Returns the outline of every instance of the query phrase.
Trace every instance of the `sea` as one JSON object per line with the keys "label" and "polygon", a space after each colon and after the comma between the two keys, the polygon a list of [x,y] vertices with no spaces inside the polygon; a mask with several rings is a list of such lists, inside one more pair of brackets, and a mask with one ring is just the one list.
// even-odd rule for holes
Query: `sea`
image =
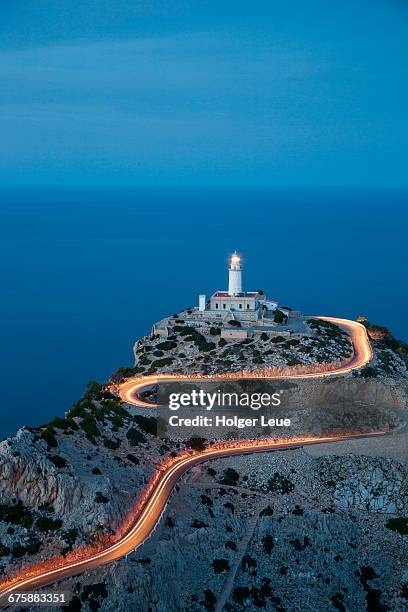
{"label": "sea", "polygon": [[242,255],[244,264],[243,283],[245,290],[262,289],[268,297],[310,315],[330,315],[355,318],[362,314],[374,323],[385,325],[400,339],[408,340],[408,286],[407,281],[408,191],[401,189],[347,189],[213,190],[204,188],[191,190],[46,190],[2,191],[0,195],[1,259],[0,306],[1,334],[0,357],[1,364],[0,439],[11,435],[22,425],[36,426],[64,413],[79,398],[89,380],[105,381],[118,366],[133,366],[132,346],[139,337],[150,333],[153,322],[197,303],[199,294],[227,288],[227,260],[235,249]]}

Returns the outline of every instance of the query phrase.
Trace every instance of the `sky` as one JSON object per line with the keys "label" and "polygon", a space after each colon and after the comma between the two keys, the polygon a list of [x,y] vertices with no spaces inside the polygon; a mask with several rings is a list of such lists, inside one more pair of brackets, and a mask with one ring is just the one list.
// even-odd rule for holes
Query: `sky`
{"label": "sky", "polygon": [[259,1],[252,5],[245,1],[168,0],[132,1],[17,0],[0,3],[0,188],[27,187],[156,187],[202,187],[407,186],[405,143],[408,135],[408,44],[407,29],[408,5],[401,0],[361,0],[357,3],[340,0],[290,0],[286,2]]}

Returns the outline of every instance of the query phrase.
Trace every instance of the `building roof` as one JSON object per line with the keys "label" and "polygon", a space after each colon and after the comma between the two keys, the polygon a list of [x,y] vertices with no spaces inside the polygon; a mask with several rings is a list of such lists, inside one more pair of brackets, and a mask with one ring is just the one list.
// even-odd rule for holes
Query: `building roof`
{"label": "building roof", "polygon": [[253,298],[257,296],[259,292],[245,292],[237,293],[239,294],[233,296],[231,295],[226,291],[218,291],[214,293],[212,297],[216,297],[220,298],[224,297],[237,298],[249,298],[247,297]]}

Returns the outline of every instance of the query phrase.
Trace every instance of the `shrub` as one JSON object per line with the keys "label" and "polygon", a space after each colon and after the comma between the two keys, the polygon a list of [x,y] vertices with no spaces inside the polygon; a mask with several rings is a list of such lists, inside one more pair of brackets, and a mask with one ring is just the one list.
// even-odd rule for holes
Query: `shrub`
{"label": "shrub", "polygon": [[279,310],[276,310],[274,314],[274,322],[278,324],[281,324],[285,322],[287,318],[283,312]]}
{"label": "shrub", "polygon": [[324,332],[329,338],[334,338],[338,339],[343,336],[347,336],[347,333],[331,322],[318,319],[309,319],[307,322],[311,328],[316,330],[320,333]]}
{"label": "shrub", "polygon": [[25,526],[30,526],[33,521],[31,513],[29,509],[25,508],[21,502],[19,502],[15,505],[0,504],[0,519],[8,523],[19,524]]}
{"label": "shrub", "polygon": [[144,356],[140,359],[140,363],[147,366],[148,364],[149,366],[151,362],[150,358],[149,360],[146,356]]}
{"label": "shrub", "polygon": [[272,337],[270,341],[272,343],[281,343],[285,342],[285,338],[281,336],[275,336],[277,337]]}
{"label": "shrub", "polygon": [[238,482],[239,478],[239,474],[232,468],[229,468],[225,470],[223,474],[223,478],[219,481],[221,485],[222,484],[232,486],[236,486]]}
{"label": "shrub", "polygon": [[408,517],[395,517],[397,518],[392,518],[387,521],[386,526],[387,528],[397,532],[402,535],[408,535]]}
{"label": "shrub", "polygon": [[245,571],[249,568],[258,566],[256,560],[249,555],[250,554],[245,554],[242,559],[241,566],[243,571]]}
{"label": "shrub", "polygon": [[216,348],[216,344],[213,342],[208,342],[204,341],[206,342],[196,343],[198,348],[201,352],[209,352],[215,349]]}
{"label": "shrub", "polygon": [[102,474],[101,470],[97,467],[94,467],[92,470],[92,474],[96,475],[100,475]]}
{"label": "shrub", "polygon": [[83,397],[90,400],[97,399],[95,400],[101,399],[101,398],[103,394],[103,385],[102,385],[96,381],[89,381],[87,385],[86,390]]}
{"label": "shrub", "polygon": [[81,597],[81,601],[89,600],[89,608],[92,610],[97,610],[100,606],[97,600],[106,598],[108,595],[105,582],[90,584],[85,585]]}
{"label": "shrub", "polygon": [[4,556],[8,556],[10,553],[10,549],[6,546],[2,544],[0,544],[0,558]]}
{"label": "shrub", "polygon": [[31,539],[27,545],[26,547],[26,551],[29,555],[33,555],[37,553],[41,548],[41,544],[40,540],[35,539]]}
{"label": "shrub", "polygon": [[174,359],[175,358],[169,357],[167,358],[159,359],[155,360],[151,363],[151,367],[156,369],[159,368],[164,367],[173,363]]}
{"label": "shrub", "polygon": [[87,413],[86,415],[81,421],[80,425],[84,432],[90,436],[99,436],[100,432],[96,424],[96,422],[95,418],[91,415]]}
{"label": "shrub", "polygon": [[33,519],[31,515],[27,513],[21,518],[19,522],[21,526],[27,528],[31,527],[33,523]]}
{"label": "shrub", "polygon": [[229,571],[230,569],[229,561],[226,559],[222,558],[220,559],[214,559],[212,566],[213,568],[215,573],[220,573],[225,571]]}
{"label": "shrub", "polygon": [[114,439],[104,438],[104,445],[105,447],[113,450],[117,450],[118,449],[120,445],[120,441],[116,439]]}
{"label": "shrub", "polygon": [[260,338],[262,341],[266,341],[268,340],[268,336],[267,334],[263,332],[260,337]]}
{"label": "shrub", "polygon": [[375,324],[372,324],[367,321],[364,324],[366,328],[370,331],[378,332],[386,334],[390,334],[390,332],[388,328],[387,327]]}
{"label": "shrub", "polygon": [[69,427],[69,424],[66,419],[64,419],[58,416],[56,416],[49,422],[49,426],[54,427],[65,430]]}
{"label": "shrub", "polygon": [[163,351],[167,351],[173,349],[177,347],[177,342],[171,341],[166,341],[159,343],[156,347],[156,349]]}
{"label": "shrub", "polygon": [[18,558],[20,558],[26,554],[26,548],[23,546],[19,544],[18,544],[14,546],[13,545],[12,552],[13,557]]}
{"label": "shrub", "polygon": [[101,403],[102,409],[106,412],[114,412],[117,414],[112,418],[115,419],[118,415],[125,418],[129,418],[130,414],[121,404],[120,400],[116,399],[114,400],[110,399],[108,400],[103,400]]}
{"label": "shrub", "polygon": [[196,519],[193,519],[195,520],[191,523],[191,527],[198,529],[204,528],[208,527],[208,524]]}
{"label": "shrub", "polygon": [[198,332],[192,327],[188,326],[183,328],[179,335],[186,336],[185,340],[190,340],[194,342],[199,350],[203,352],[209,351],[215,348],[215,342],[207,342],[204,336]]}
{"label": "shrub", "polygon": [[360,371],[360,376],[364,377],[362,378],[367,378],[376,377],[377,375],[377,370],[375,367],[369,366],[364,366]]}
{"label": "shrub", "polygon": [[123,419],[120,415],[116,414],[112,419],[112,423],[114,427],[118,428],[122,427],[124,423]]}
{"label": "shrub", "polygon": [[206,446],[205,445],[205,438],[197,437],[191,437],[190,439],[186,441],[186,446],[195,450],[200,451],[204,450]]}
{"label": "shrub", "polygon": [[180,329],[180,335],[185,336],[189,335],[193,335],[197,333],[194,327],[189,326],[185,326]]}
{"label": "shrub", "polygon": [[204,592],[204,599],[201,603],[202,606],[207,610],[211,612],[215,610],[215,605],[217,600],[214,594],[210,589],[206,589]]}
{"label": "shrub", "polygon": [[231,550],[237,551],[237,546],[235,542],[229,540],[225,542],[225,548],[227,548]]}
{"label": "shrub", "polygon": [[144,368],[136,367],[131,368],[129,367],[122,367],[124,366],[117,368],[117,371],[112,374],[111,378],[114,382],[118,382],[126,378],[129,378],[133,376],[137,373],[144,371]]}
{"label": "shrub", "polygon": [[227,341],[223,338],[222,337],[219,341],[218,345],[220,348],[224,347],[227,343]]}
{"label": "shrub", "polygon": [[250,596],[250,592],[249,587],[245,586],[243,587],[237,587],[234,589],[233,596],[233,600],[238,603],[238,604],[243,605],[246,599],[247,600]]}
{"label": "shrub", "polygon": [[130,462],[136,465],[140,463],[139,459],[135,456],[134,455],[129,453],[126,457]]}
{"label": "shrub", "polygon": [[263,549],[266,554],[270,555],[272,551],[274,544],[272,535],[268,534],[266,534],[262,539]]}
{"label": "shrub", "polygon": [[62,521],[59,519],[53,519],[49,517],[41,517],[37,519],[36,524],[37,529],[42,532],[55,531],[59,529],[62,525]]}
{"label": "shrub", "polygon": [[104,496],[102,492],[98,491],[97,491],[95,495],[95,503],[106,503],[110,500],[105,496]]}
{"label": "shrub", "polygon": [[63,554],[65,554],[71,550],[72,550],[74,543],[75,543],[78,536],[78,528],[74,527],[62,533],[62,536],[66,543],[66,546],[63,551]]}
{"label": "shrub", "polygon": [[235,319],[228,321],[228,324],[233,327],[241,327],[241,325],[240,321],[234,320]]}
{"label": "shrub", "polygon": [[303,545],[301,542],[298,538],[289,541],[289,542],[297,552],[303,551],[306,547],[310,547],[311,545],[310,539],[306,536],[303,539]]}
{"label": "shrub", "polygon": [[277,472],[275,472],[272,478],[268,480],[267,487],[268,491],[284,494],[291,493],[294,489],[294,485],[289,479],[282,475]]}
{"label": "shrub", "polygon": [[85,407],[81,401],[74,403],[73,405],[69,412],[69,416],[72,418],[77,417],[85,417],[87,414]]}
{"label": "shrub", "polygon": [[49,460],[58,468],[61,468],[65,466],[67,462],[64,458],[58,455],[48,455]]}
{"label": "shrub", "polygon": [[49,446],[54,448],[58,446],[57,441],[55,437],[55,430],[51,427],[47,427],[46,429],[42,430],[40,434],[40,438],[44,439],[48,445]]}
{"label": "shrub", "polygon": [[131,445],[136,446],[140,443],[142,443],[146,442],[146,439],[141,432],[139,432],[136,428],[132,427],[127,431],[126,436],[128,440]]}
{"label": "shrub", "polygon": [[210,507],[214,506],[213,505],[213,501],[211,498],[204,494],[203,494],[200,496],[202,504],[206,505]]}
{"label": "shrub", "polygon": [[210,335],[216,336],[221,334],[221,329],[217,327],[211,327],[209,331],[210,333]]}
{"label": "shrub", "polygon": [[287,365],[290,366],[295,366],[301,364],[301,361],[298,359],[294,357],[292,357],[287,360]]}

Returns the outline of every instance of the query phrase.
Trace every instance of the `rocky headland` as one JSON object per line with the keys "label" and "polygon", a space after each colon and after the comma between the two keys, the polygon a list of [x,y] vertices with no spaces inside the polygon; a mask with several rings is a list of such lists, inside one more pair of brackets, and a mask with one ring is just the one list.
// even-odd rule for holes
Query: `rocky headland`
{"label": "rocky headland", "polygon": [[[216,460],[193,469],[178,485],[158,527],[146,543],[127,558],[49,588],[47,592],[65,589],[69,594],[71,610],[221,610],[404,610],[408,602],[408,533],[406,427],[408,405],[406,349],[390,335],[373,333],[374,361],[360,371],[341,378],[348,390],[344,406],[360,406],[365,412],[365,423],[387,426],[391,432],[380,439],[348,442]],[[111,386],[91,382],[83,396],[66,415],[36,428],[21,428],[14,437],[0,442],[0,566],[3,583],[23,569],[39,562],[74,558],[85,547],[101,548],[118,538],[155,468],[165,459],[192,442],[164,440],[157,436],[153,411],[143,411],[121,403]],[[331,325],[307,322],[308,332],[290,337],[261,335],[251,339],[224,342],[215,326],[192,331],[179,314],[170,321],[169,337],[147,336],[135,344],[136,364],[131,368],[120,368],[111,378],[116,383],[131,375],[175,372],[207,374],[272,367],[288,367],[345,360],[353,349],[345,333]],[[333,403],[337,382],[319,388],[312,382],[295,390],[300,413],[315,427],[324,422],[324,408]],[[354,413],[349,411],[350,424],[355,423]],[[321,412],[307,411],[309,405]]]}

